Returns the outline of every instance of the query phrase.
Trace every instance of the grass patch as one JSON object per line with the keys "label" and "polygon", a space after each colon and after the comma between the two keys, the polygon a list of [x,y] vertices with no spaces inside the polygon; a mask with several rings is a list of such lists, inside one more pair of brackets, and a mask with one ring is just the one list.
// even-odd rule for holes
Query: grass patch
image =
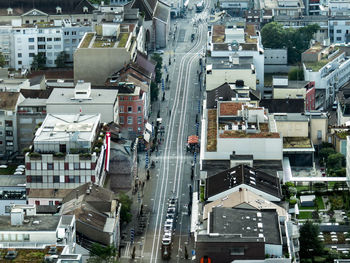
{"label": "grass patch", "polygon": [[83,40],[83,41],[80,47],[83,48],[88,48],[91,41],[94,35],[94,33],[88,33]]}
{"label": "grass patch", "polygon": [[118,47],[125,47],[127,41],[129,37],[129,33],[121,33],[120,36],[119,40]]}
{"label": "grass patch", "polygon": [[298,219],[312,219],[312,212],[310,211],[301,211],[298,216]]}
{"label": "grass patch", "polygon": [[297,185],[296,188],[298,192],[303,191],[308,191],[309,190],[309,186],[303,185]]}
{"label": "grass patch", "polygon": [[[325,209],[325,207],[321,196],[316,196],[316,200],[315,200],[318,205],[318,208],[321,209]],[[301,206],[298,208],[301,210],[316,210],[316,206],[307,207]]]}
{"label": "grass patch", "polygon": [[13,174],[15,171],[17,167],[17,165],[8,165],[8,167],[6,168],[0,168],[0,175],[13,175]]}

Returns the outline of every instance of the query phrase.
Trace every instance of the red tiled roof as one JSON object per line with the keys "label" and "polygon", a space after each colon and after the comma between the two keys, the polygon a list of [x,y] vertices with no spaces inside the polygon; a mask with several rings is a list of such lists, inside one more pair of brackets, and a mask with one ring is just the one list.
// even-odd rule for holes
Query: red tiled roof
{"label": "red tiled roof", "polygon": [[232,102],[223,102],[225,103],[220,103],[220,116],[231,115],[237,115],[238,111],[242,109],[242,103]]}

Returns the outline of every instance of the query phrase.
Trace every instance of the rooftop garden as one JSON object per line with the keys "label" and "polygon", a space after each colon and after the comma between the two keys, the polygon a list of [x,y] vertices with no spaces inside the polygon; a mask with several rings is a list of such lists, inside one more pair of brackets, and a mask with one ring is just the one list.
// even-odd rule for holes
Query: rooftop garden
{"label": "rooftop garden", "polygon": [[119,48],[124,47],[125,47],[126,44],[129,37],[129,33],[121,33],[119,37],[119,41],[118,46]]}
{"label": "rooftop garden", "polygon": [[322,57],[321,60],[320,60],[316,62],[305,62],[305,65],[307,69],[311,69],[313,71],[318,71],[323,67],[336,58],[342,54],[342,52],[339,52],[339,53],[333,56],[330,56],[333,54],[331,53]]}
{"label": "rooftop garden", "polygon": [[267,132],[252,133],[248,133],[244,131],[239,131],[227,130],[229,131],[224,131],[221,135],[220,133],[220,138],[280,138],[280,137],[279,133]]}
{"label": "rooftop garden", "polygon": [[312,147],[310,139],[307,137],[284,137],[283,140],[283,148],[310,148]]}
{"label": "rooftop garden", "polygon": [[217,114],[217,110],[215,109],[209,109],[208,112],[208,122],[207,141],[207,151],[209,152],[213,152],[217,150],[217,118],[216,120]]}
{"label": "rooftop garden", "polygon": [[[11,249],[14,250],[18,253],[15,259],[8,259],[8,260],[4,258],[6,255],[8,251],[8,249],[0,249],[0,261],[3,263],[23,262],[34,263],[40,263],[44,262],[45,258],[45,254],[46,255],[50,254],[48,253],[50,248],[48,247],[43,248],[45,249]],[[63,249],[63,247],[59,246],[57,248],[57,254],[61,254]]]}
{"label": "rooftop garden", "polygon": [[91,41],[94,36],[94,33],[90,33],[86,34],[86,35],[83,40],[83,42],[82,42],[80,47],[83,48],[88,48]]}
{"label": "rooftop garden", "polygon": [[260,123],[259,125],[261,132],[269,132],[269,128],[268,123]]}
{"label": "rooftop garden", "polygon": [[110,38],[104,38],[98,37],[100,38],[95,38],[95,40],[93,44],[93,47],[96,48],[107,48],[114,47],[114,46],[116,42],[114,39]]}

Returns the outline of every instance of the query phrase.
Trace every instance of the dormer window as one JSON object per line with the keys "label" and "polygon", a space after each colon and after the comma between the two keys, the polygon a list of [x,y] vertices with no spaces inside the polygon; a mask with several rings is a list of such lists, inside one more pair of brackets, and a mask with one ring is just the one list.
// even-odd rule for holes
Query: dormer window
{"label": "dormer window", "polygon": [[84,6],[83,9],[83,13],[88,13],[89,9],[88,11],[88,7]]}
{"label": "dormer window", "polygon": [[61,14],[62,12],[62,8],[58,6],[56,8],[56,14]]}
{"label": "dormer window", "polygon": [[12,8],[8,8],[7,11],[8,16],[9,15],[13,15],[13,9]]}

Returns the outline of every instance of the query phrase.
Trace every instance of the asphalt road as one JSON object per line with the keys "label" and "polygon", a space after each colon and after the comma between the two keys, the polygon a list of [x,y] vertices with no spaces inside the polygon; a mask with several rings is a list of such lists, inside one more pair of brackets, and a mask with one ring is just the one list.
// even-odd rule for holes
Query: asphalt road
{"label": "asphalt road", "polygon": [[[168,199],[173,196],[178,197],[178,215],[175,233],[173,237],[172,250],[170,262],[185,262],[185,246],[190,256],[194,241],[189,237],[190,223],[187,206],[190,200],[189,191],[190,185],[195,185],[191,178],[191,165],[194,160],[194,155],[186,152],[187,136],[196,134],[196,115],[200,116],[200,110],[203,93],[201,89],[197,72],[202,71],[198,61],[204,53],[207,39],[207,25],[204,19],[208,17],[208,8],[199,14],[189,13],[186,19],[177,19],[171,23],[172,32],[168,46],[163,56],[163,63],[164,68],[163,77],[169,74],[169,89],[165,89],[165,100],[161,101],[163,91],[160,91],[160,99],[153,107],[153,115],[150,121],[155,121],[156,113],[159,109],[165,131],[157,155],[154,151],[150,159],[156,161],[156,167],[151,170],[151,178],[147,183],[143,193],[143,204],[149,216],[144,234],[136,238],[131,247],[129,243],[121,253],[121,262],[128,262],[133,261],[140,262],[162,262],[161,242]],[[131,260],[132,247],[136,246],[135,259]],[[195,41],[191,42],[191,33],[196,33]],[[169,57],[172,62],[169,66]],[[197,164],[200,157],[197,155]],[[192,26],[195,21],[197,26]],[[144,166],[141,160],[140,166]],[[208,7],[211,2],[207,1]]]}

